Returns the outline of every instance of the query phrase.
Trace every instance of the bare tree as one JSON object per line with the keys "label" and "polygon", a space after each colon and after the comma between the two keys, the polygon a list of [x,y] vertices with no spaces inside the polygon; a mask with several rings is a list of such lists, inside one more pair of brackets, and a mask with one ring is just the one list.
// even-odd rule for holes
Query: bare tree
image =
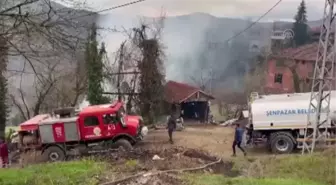
{"label": "bare tree", "polygon": [[245,75],[245,92],[246,94],[250,94],[252,92],[256,92],[263,93],[263,88],[265,84],[265,77],[267,74],[264,66],[256,66],[254,69]]}
{"label": "bare tree", "polygon": [[[140,108],[142,113],[146,112],[144,116],[153,122],[155,116],[152,110],[154,102],[149,100],[144,101],[141,97],[143,93],[140,92],[141,84],[148,84],[154,91],[160,89],[154,87],[152,83],[145,77],[147,80],[140,81],[147,75],[151,73],[150,69],[151,67],[143,64],[153,63],[156,66],[162,78],[164,75],[164,69],[163,65],[164,55],[164,47],[161,41],[161,35],[163,27],[164,17],[163,15],[158,19],[154,19],[153,23],[148,23],[148,21],[140,20],[140,26],[129,30],[124,29],[123,32],[129,39],[123,42],[118,50],[114,55],[114,60],[111,64],[110,60],[105,66],[106,75],[113,90],[118,92],[106,92],[106,94],[121,96],[126,103],[127,110],[129,111],[133,108],[137,110]],[[151,42],[155,42],[157,50],[149,51],[147,46]],[[149,111],[144,111],[144,104],[148,105],[147,107]],[[161,95],[155,96],[159,98],[163,93],[159,94]],[[163,84],[163,80],[162,82],[158,84]],[[156,80],[155,77],[153,82]]]}
{"label": "bare tree", "polygon": [[195,75],[191,76],[190,78],[196,86],[200,88],[203,91],[211,91],[212,87],[211,88],[211,83],[214,78],[213,77],[213,72],[211,70],[209,71],[206,69],[198,69],[196,73],[195,71]]}
{"label": "bare tree", "polygon": [[[57,74],[56,67],[57,69],[57,63],[50,63],[46,68],[45,73],[40,73],[36,74],[34,83],[30,90],[35,93],[30,96],[23,88],[23,73],[21,74],[20,79],[20,83],[19,88],[16,88],[16,93],[10,94],[11,99],[13,104],[17,109],[25,120],[29,119],[34,116],[40,113],[41,110],[43,109],[47,110],[48,109],[45,104],[45,101],[49,94],[53,89],[59,77],[54,74]],[[39,80],[36,79],[39,78]]]}
{"label": "bare tree", "polygon": [[[24,119],[28,119],[33,116],[41,112],[45,112],[57,106],[73,106],[78,102],[85,90],[85,75],[81,64],[83,56],[83,50],[86,39],[87,28],[91,25],[90,18],[94,13],[82,10],[77,10],[61,6],[49,0],[6,0],[0,2],[0,35],[5,38],[6,43],[9,48],[9,66],[12,66],[11,61],[21,62],[22,70],[14,69],[9,69],[9,72],[16,74],[12,78],[13,83],[18,82],[10,96],[14,106],[20,113]],[[78,8],[81,4],[71,0],[67,2]]]}
{"label": "bare tree", "polygon": [[135,52],[134,45],[129,41],[125,40],[125,41],[121,43],[120,47],[114,55],[114,61],[111,63],[107,58],[104,63],[104,70],[106,82],[111,88],[111,90],[116,92],[112,92],[106,93],[112,95],[118,95],[113,99],[121,99],[126,101],[126,106],[129,112],[134,102],[137,91],[137,79],[139,72],[137,68],[138,59],[136,55],[134,55],[134,50]]}
{"label": "bare tree", "polygon": [[8,113],[8,108],[7,97],[8,87],[7,83],[6,74],[5,75],[6,70],[7,60],[8,60],[7,55],[8,49],[5,43],[5,42],[4,38],[0,36],[0,138],[3,139],[5,135],[5,129]]}
{"label": "bare tree", "polygon": [[[19,112],[22,118],[26,120],[42,112],[45,113],[49,112],[56,108],[61,107],[70,106],[74,106],[81,100],[84,95],[86,91],[86,73],[83,65],[80,65],[84,62],[80,58],[72,65],[66,66],[67,69],[63,69],[57,62],[51,61],[48,65],[43,67],[44,71],[40,73],[34,75],[35,80],[33,84],[30,89],[22,86],[24,77],[22,72],[20,78],[20,84],[18,88],[10,95],[12,102],[14,106]],[[29,94],[28,92],[34,92]]]}
{"label": "bare tree", "polygon": [[133,86],[135,89],[136,85],[136,80],[138,80],[138,87],[139,93],[137,97],[137,102],[139,106],[141,114],[145,119],[148,124],[152,124],[155,122],[156,118],[162,109],[163,95],[164,72],[163,62],[165,57],[164,52],[164,47],[161,41],[162,32],[164,20],[164,16],[161,16],[161,18],[157,20],[154,20],[152,24],[148,24],[141,22],[139,27],[132,29],[128,34],[131,39],[132,43],[136,49],[132,56],[133,60],[136,61],[137,67],[140,73],[139,76],[135,75],[134,77]]}

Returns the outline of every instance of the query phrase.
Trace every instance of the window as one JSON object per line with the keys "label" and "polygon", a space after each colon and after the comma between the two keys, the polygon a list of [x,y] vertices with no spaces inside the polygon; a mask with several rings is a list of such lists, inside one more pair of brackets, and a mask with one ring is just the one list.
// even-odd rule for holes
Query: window
{"label": "window", "polygon": [[107,114],[103,115],[103,118],[104,124],[114,124],[118,122],[118,120],[116,114]]}
{"label": "window", "polygon": [[281,59],[277,59],[279,60],[276,60],[276,67],[284,67],[285,65],[285,60]]}
{"label": "window", "polygon": [[305,80],[307,84],[310,83],[310,79],[308,78],[305,79]]}
{"label": "window", "polygon": [[95,116],[87,116],[89,117],[85,117],[84,120],[84,126],[97,126],[99,125],[99,121],[97,117]]}
{"label": "window", "polygon": [[274,81],[274,83],[278,83],[282,84],[282,80],[283,76],[282,74],[275,74]]}

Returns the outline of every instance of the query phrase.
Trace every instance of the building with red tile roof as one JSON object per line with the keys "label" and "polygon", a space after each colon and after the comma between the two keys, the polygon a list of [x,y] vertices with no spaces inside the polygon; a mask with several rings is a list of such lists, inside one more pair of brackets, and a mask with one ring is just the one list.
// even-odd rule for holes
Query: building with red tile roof
{"label": "building with red tile roof", "polygon": [[315,43],[308,44],[295,48],[289,48],[285,49],[276,55],[272,56],[275,58],[278,58],[303,61],[308,61],[315,62],[316,60],[318,48],[318,42],[313,42]]}
{"label": "building with red tile roof", "polygon": [[165,98],[167,102],[172,103],[181,103],[187,101],[207,101],[213,99],[214,99],[214,97],[201,90],[200,88],[187,84],[174,81],[168,81],[165,86]]}
{"label": "building with red tile roof", "polygon": [[173,104],[178,105],[178,109],[181,113],[180,115],[186,120],[198,120],[202,122],[206,122],[208,120],[210,107],[208,101],[214,99],[214,97],[201,90],[200,88],[187,84],[174,81],[168,81],[165,85],[164,91],[165,95],[165,99],[168,104]]}
{"label": "building with red tile roof", "polygon": [[[271,56],[267,63],[266,68],[265,84],[262,90],[266,93],[282,93],[305,92],[310,91],[314,68],[318,50],[318,43],[317,42],[308,44],[295,48],[291,48],[285,49],[275,55]],[[294,83],[294,78],[297,78],[298,85]]]}

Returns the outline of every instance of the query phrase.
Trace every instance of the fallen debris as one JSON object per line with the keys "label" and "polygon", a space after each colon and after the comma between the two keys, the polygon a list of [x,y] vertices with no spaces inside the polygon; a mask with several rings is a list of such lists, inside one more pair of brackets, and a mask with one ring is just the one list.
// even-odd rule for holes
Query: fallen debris
{"label": "fallen debris", "polygon": [[223,123],[220,124],[220,126],[226,126],[224,127],[232,125],[233,123],[237,121],[237,119],[236,118],[228,120]]}
{"label": "fallen debris", "polygon": [[159,157],[158,155],[154,155],[152,159],[153,160],[164,160],[164,159]]}
{"label": "fallen debris", "polygon": [[[141,177],[149,177],[159,175],[166,173],[180,173],[190,171],[188,172],[194,171],[201,170],[209,167],[216,164],[220,163],[222,160],[223,159],[218,159],[217,161],[209,163],[205,165],[198,167],[194,168],[176,169],[162,171],[143,173],[144,172],[130,176],[127,177],[122,179],[110,182],[106,182],[99,185],[116,185],[124,182],[129,181],[135,178]],[[145,183],[139,183],[142,184],[146,184],[148,181],[150,179],[146,179],[147,181],[142,181]]]}
{"label": "fallen debris", "polygon": [[[113,173],[113,176],[117,176],[118,171],[122,172],[120,179],[113,178],[102,180],[100,185],[155,185],[159,184],[166,185],[170,185],[183,184],[183,179],[179,178],[179,174],[185,172],[203,171],[209,173],[219,174],[232,177],[239,176],[239,172],[233,170],[233,164],[229,162],[224,162],[219,158],[199,149],[190,149],[182,147],[177,147],[166,149],[159,148],[148,150],[140,149],[127,154],[123,154],[118,157],[109,157],[112,166],[119,166],[117,171]],[[131,170],[124,164],[130,161],[133,161],[130,163],[137,165],[132,165]],[[126,170],[128,173],[124,174]]]}

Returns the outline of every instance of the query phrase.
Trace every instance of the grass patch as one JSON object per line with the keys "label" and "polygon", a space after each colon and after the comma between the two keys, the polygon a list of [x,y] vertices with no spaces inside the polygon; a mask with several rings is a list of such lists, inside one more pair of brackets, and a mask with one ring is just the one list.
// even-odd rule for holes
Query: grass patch
{"label": "grass patch", "polygon": [[263,179],[243,178],[227,178],[221,175],[199,174],[188,174],[184,176],[185,181],[186,180],[188,185],[324,185],[319,183],[318,183],[307,180],[303,180],[284,178],[278,178],[274,179],[268,178]]}
{"label": "grass patch", "polygon": [[268,174],[266,175],[273,177],[283,177],[298,178],[302,178],[324,183],[327,184],[335,184],[335,158],[331,156],[333,155],[314,154],[316,155],[296,156],[292,156],[278,159],[274,161],[269,165],[267,165],[265,170]]}
{"label": "grass patch", "polygon": [[10,134],[13,134],[10,132],[17,131],[19,130],[19,127],[17,126],[6,126],[5,129],[5,137],[8,138]]}
{"label": "grass patch", "polygon": [[15,131],[18,131],[19,129],[19,127],[17,126],[6,126],[5,131],[5,132],[9,132],[11,129]]}
{"label": "grass patch", "polygon": [[125,164],[127,168],[133,169],[137,167],[138,165],[138,161],[133,159],[129,160],[127,160]]}
{"label": "grass patch", "polygon": [[[336,184],[335,179],[335,165],[335,151],[333,150],[320,153],[316,153],[313,155],[300,155],[298,154],[285,156],[281,155],[274,157],[265,157],[258,159],[253,159],[254,162],[251,162],[251,160],[237,159],[234,160],[235,168],[241,170],[250,171],[249,177],[260,177],[286,179],[303,179],[324,184]],[[245,170],[249,168],[249,170]]]}
{"label": "grass patch", "polygon": [[75,185],[79,184],[92,185],[97,184],[98,180],[96,177],[106,169],[106,166],[102,163],[95,162],[90,160],[83,160],[79,161],[75,161],[58,163],[53,163],[34,165],[29,166],[25,168],[19,169],[11,168],[13,169],[0,169],[0,184],[3,185]]}
{"label": "grass patch", "polygon": [[189,185],[332,185],[336,184],[335,179],[335,150],[330,150],[320,153],[316,153],[313,155],[283,155],[268,157],[255,158],[251,157],[245,158],[236,158],[231,160],[234,164],[233,170],[241,171],[244,177],[234,178],[226,177],[222,175],[204,174],[186,174],[184,177]]}

